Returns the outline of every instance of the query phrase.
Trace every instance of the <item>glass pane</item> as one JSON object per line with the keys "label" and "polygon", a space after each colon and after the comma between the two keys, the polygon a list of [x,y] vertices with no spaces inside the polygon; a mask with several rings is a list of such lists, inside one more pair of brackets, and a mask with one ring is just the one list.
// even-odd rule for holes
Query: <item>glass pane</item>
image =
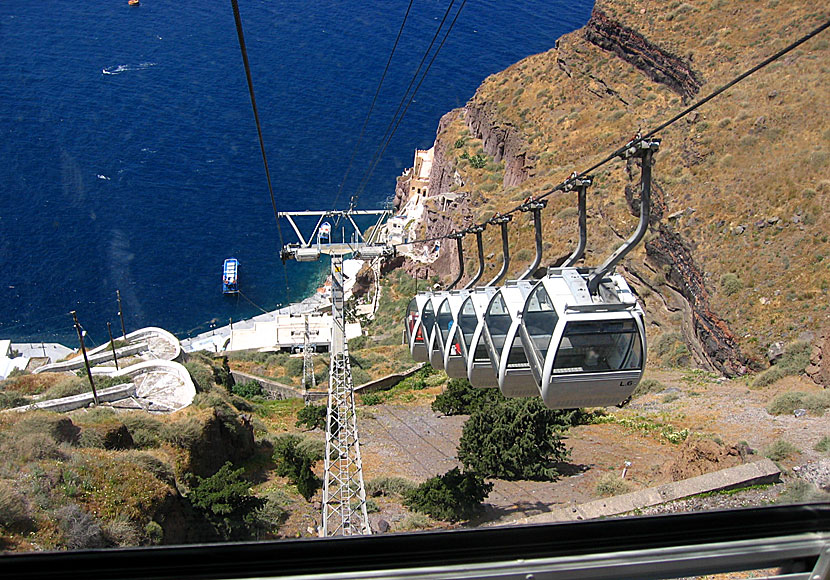
{"label": "glass pane", "polygon": [[508,311],[505,303],[501,295],[497,294],[492,301],[485,317],[487,329],[490,337],[496,350],[501,351],[506,336],[512,321],[512,319]]}
{"label": "glass pane", "polygon": [[434,310],[430,299],[426,304],[423,311],[423,327],[426,334],[427,340],[431,335],[435,322],[435,317]]}
{"label": "glass pane", "polygon": [[523,347],[521,341],[517,336],[514,340],[508,355],[507,366],[508,369],[526,369],[530,367]]}
{"label": "glass pane", "polygon": [[464,343],[468,351],[470,349],[472,338],[478,323],[478,318],[471,298],[467,298],[463,304],[459,316],[458,324],[463,334]]}
{"label": "glass pane", "polygon": [[410,337],[419,318],[417,305],[415,299],[410,301],[408,308],[406,320],[407,328],[407,335]]}
{"label": "glass pane", "polygon": [[554,329],[558,321],[558,316],[548,295],[543,286],[539,284],[529,296],[525,309],[523,320],[527,332],[531,339],[540,361],[544,359],[547,354]]}
{"label": "glass pane", "polygon": [[568,322],[556,355],[553,373],[599,372],[640,369],[642,364],[642,346],[635,320],[615,320],[607,321]]}
{"label": "glass pane", "polygon": [[437,318],[443,344],[446,344],[450,331],[453,325],[453,320],[448,300],[446,298],[440,306]]}

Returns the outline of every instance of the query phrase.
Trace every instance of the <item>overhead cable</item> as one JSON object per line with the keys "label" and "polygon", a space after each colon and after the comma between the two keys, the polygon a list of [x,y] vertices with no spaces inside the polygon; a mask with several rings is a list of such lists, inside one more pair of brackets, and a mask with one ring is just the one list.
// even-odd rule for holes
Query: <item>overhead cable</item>
{"label": "overhead cable", "polygon": [[347,168],[338,188],[332,207],[336,208],[340,196],[351,169],[359,147],[362,141],[369,120],[373,111],[382,86],[399,42],[410,12],[414,0],[410,1],[399,30],[382,75],[379,82],[356,143],[352,152]]}
{"label": "overhead cable", "polygon": [[436,50],[415,89],[410,96],[409,91],[415,83],[425,62],[431,51],[453,7],[455,0],[451,1],[433,37],[412,77],[408,86],[381,140],[380,144],[360,182],[357,191],[352,197],[349,208],[354,208],[358,197],[365,189],[371,176],[415,96],[420,86],[447,38],[467,0],[463,0],[451,23],[445,32],[443,39]]}

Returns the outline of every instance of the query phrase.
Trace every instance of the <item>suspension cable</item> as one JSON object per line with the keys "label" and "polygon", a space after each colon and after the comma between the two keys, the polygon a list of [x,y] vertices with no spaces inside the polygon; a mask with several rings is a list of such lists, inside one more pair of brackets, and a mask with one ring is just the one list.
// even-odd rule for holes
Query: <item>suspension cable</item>
{"label": "suspension cable", "polygon": [[[830,27],[830,20],[821,25],[720,87],[708,95],[643,135],[638,134],[635,138],[617,149],[599,162],[580,172],[574,172],[567,179],[543,194],[531,199],[538,200],[546,198],[555,193],[564,190],[572,181],[583,178],[592,172],[617,158],[629,148],[652,137],[721,94],[733,86],[787,54]],[[469,229],[465,229],[438,236],[393,244],[395,248],[402,245],[419,244],[448,239],[453,235]],[[519,211],[526,201],[514,208],[500,215],[511,215]]]}
{"label": "suspension cable", "polygon": [[[456,0],[451,0],[433,37],[412,77],[408,86],[396,110],[381,139],[381,143],[373,156],[368,168],[362,177],[356,193],[352,196],[350,207],[354,207],[358,197],[362,193],[388,144],[414,97],[417,89],[408,97],[410,91],[417,80],[423,66],[441,32]],[[460,9],[455,16],[442,41],[441,46],[455,23]],[[440,49],[440,45],[424,73],[425,76]],[[467,2],[463,0],[461,8]],[[424,77],[422,76],[419,86]]]}
{"label": "suspension cable", "polygon": [[367,125],[373,111],[382,86],[394,55],[410,12],[414,0],[410,0],[405,14],[399,30],[382,75],[379,82],[356,143],[352,152],[347,168],[338,188],[332,207],[336,208],[340,196],[351,169],[359,147],[364,136]]}
{"label": "suspension cable", "polygon": [[[256,103],[250,68],[243,31],[240,13],[237,0],[231,0],[238,38],[249,91],[250,99],[253,111],[267,182],[272,207],[277,227],[281,249],[284,245],[284,242],[271,179],[258,111]],[[286,298],[290,292],[287,274],[287,269],[283,262],[283,269],[285,280]]]}

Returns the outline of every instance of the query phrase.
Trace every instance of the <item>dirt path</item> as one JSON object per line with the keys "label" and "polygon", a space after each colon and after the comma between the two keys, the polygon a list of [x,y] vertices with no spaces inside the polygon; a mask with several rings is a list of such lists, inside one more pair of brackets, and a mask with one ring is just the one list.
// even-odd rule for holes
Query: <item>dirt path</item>
{"label": "dirt path", "polygon": [[[726,449],[743,441],[759,455],[776,440],[785,439],[801,451],[780,462],[785,469],[823,457],[812,448],[824,436],[830,434],[830,416],[771,416],[765,409],[775,396],[788,390],[819,391],[809,380],[792,377],[764,389],[751,389],[741,380],[727,381],[699,371],[657,370],[648,375],[660,382],[663,390],[636,399],[624,409],[610,408],[606,410],[617,418],[616,423],[585,425],[570,429],[565,443],[571,450],[570,462],[560,467],[561,478],[554,482],[493,480],[494,488],[487,500],[486,511],[475,524],[507,523],[522,517],[596,499],[596,484],[602,476],[609,473],[620,475],[627,462],[626,479],[631,491],[666,483],[679,473],[688,476],[729,466],[742,461],[736,453],[724,454],[716,461],[689,452],[687,445],[670,443],[660,432],[666,426],[674,430],[688,429],[690,433],[719,442]],[[369,480],[381,476],[399,476],[419,482],[457,466],[456,450],[466,416],[447,417],[433,412],[427,402],[414,404],[389,404],[361,408],[358,417],[365,478]],[[756,494],[760,501],[769,501],[769,494]]]}

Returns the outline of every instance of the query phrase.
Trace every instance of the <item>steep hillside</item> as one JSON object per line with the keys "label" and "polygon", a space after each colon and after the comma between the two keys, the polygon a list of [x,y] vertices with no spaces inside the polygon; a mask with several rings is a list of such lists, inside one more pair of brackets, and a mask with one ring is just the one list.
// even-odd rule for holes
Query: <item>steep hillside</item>
{"label": "steep hillside", "polygon": [[[655,209],[648,239],[623,264],[648,310],[650,339],[675,336],[680,330],[697,364],[731,375],[765,367],[767,347],[775,341],[811,340],[829,322],[828,293],[830,286],[830,220],[825,209],[830,203],[830,33],[826,32],[662,132],[663,143],[655,162]],[[530,57],[486,79],[466,107],[448,113],[440,123],[429,190],[435,201],[419,234],[431,237],[487,218],[513,208],[524,198],[544,193],[576,171],[584,170],[641,131],[645,132],[830,18],[830,11],[820,3],[787,3],[769,0],[736,3],[717,0],[659,3],[642,0],[598,0],[588,25],[557,40],[550,51]],[[598,169],[588,198],[589,230],[586,265],[598,265],[634,228],[639,169],[618,161]],[[569,254],[576,241],[575,194],[556,194],[544,212],[544,265],[553,265]],[[533,257],[532,224],[527,216],[517,216],[510,230],[511,275],[523,271]],[[432,271],[448,279],[456,270],[454,244],[445,243]],[[500,267],[501,246],[496,229],[484,233],[492,272]],[[438,212],[442,193],[455,192],[454,213]],[[476,270],[473,238],[465,241],[468,275]]]}

